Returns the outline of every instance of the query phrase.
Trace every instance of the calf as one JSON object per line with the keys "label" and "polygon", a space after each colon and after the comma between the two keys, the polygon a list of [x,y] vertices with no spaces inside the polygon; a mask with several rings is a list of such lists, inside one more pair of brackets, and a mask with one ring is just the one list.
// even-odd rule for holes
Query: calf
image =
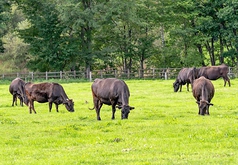
{"label": "calf", "polygon": [[58,112],[58,105],[60,104],[64,104],[66,108],[69,112],[74,112],[74,104],[72,100],[68,98],[63,88],[60,84],[56,83],[44,83],[34,84],[30,82],[29,82],[25,84],[24,89],[25,87],[26,98],[24,103],[28,105],[29,107],[29,112],[32,113],[32,110],[36,113],[34,106],[34,101],[41,103],[49,102],[49,111],[51,112],[52,107],[52,103],[54,103],[56,107],[56,111]]}
{"label": "calf", "polygon": [[20,105],[23,106],[24,90],[24,86],[25,82],[21,79],[19,78],[15,78],[11,83],[9,87],[9,91],[12,95],[13,97],[12,104],[13,107],[15,102],[15,105],[17,105],[17,99],[18,97],[20,101]]}
{"label": "calf", "polygon": [[134,107],[130,107],[129,105],[129,101],[130,93],[128,87],[124,81],[118,79],[112,78],[108,78],[106,79],[95,79],[91,87],[93,97],[94,107],[90,110],[94,109],[96,110],[97,118],[97,120],[101,120],[100,115],[100,110],[103,104],[110,105],[112,105],[112,119],[116,119],[115,118],[116,104],[117,108],[121,109],[121,119],[127,119],[130,112],[130,110],[134,109]]}
{"label": "calf", "polygon": [[209,114],[209,106],[214,104],[210,103],[214,95],[215,91],[214,87],[210,80],[207,79],[203,76],[201,77],[197,79],[193,82],[193,94],[194,98],[198,101],[195,102],[198,104],[198,108],[199,108],[198,114],[203,115],[206,113],[208,116]]}

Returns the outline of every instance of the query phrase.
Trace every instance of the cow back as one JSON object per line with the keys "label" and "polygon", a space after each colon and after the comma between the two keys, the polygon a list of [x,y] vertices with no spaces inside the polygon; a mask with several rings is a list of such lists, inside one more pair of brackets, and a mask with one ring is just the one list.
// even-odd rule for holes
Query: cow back
{"label": "cow back", "polygon": [[213,85],[210,80],[207,79],[203,76],[199,78],[194,81],[193,86],[193,95],[196,100],[206,100],[211,101],[212,97],[213,98],[215,90]]}
{"label": "cow back", "polygon": [[21,79],[19,78],[15,78],[17,79],[14,79],[11,83],[9,87],[9,92],[12,94],[15,92],[19,94],[23,94],[23,91],[25,90],[23,90],[25,82]]}
{"label": "cow back", "polygon": [[30,82],[29,82],[25,84],[25,91],[28,99],[30,100],[34,100],[40,103],[48,102],[48,99],[52,92],[52,90],[53,84],[51,83],[46,83],[48,82],[44,83],[34,84]]}
{"label": "cow back", "polygon": [[203,76],[208,79],[211,80],[216,80],[221,77],[227,76],[227,75],[229,71],[228,65],[227,67],[225,64],[221,64],[223,65],[214,66],[202,67],[198,69],[198,73],[197,76],[198,78],[202,76]]}
{"label": "cow back", "polygon": [[130,93],[128,87],[124,81],[114,78],[109,78],[105,79],[95,79],[95,80],[91,87],[93,95],[96,97],[102,99],[100,100],[104,100],[104,103],[107,104],[106,102],[108,102],[113,99],[118,99],[118,102],[120,102],[123,104],[129,105],[128,104],[128,99],[130,95]]}

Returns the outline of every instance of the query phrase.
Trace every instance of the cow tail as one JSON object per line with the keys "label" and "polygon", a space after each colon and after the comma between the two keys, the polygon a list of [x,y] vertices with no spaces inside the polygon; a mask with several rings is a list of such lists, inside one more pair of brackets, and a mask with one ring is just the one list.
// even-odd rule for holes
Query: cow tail
{"label": "cow tail", "polygon": [[94,110],[95,109],[95,105],[93,108],[89,108],[89,110]]}

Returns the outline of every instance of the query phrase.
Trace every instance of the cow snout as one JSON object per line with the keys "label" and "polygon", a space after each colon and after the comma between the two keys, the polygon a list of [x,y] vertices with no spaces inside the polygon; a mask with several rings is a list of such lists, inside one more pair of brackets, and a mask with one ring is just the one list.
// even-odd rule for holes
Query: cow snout
{"label": "cow snout", "polygon": [[121,119],[128,119],[128,115],[126,115],[122,114]]}
{"label": "cow snout", "polygon": [[129,113],[131,112],[125,113],[123,110],[121,113],[121,119],[128,119]]}
{"label": "cow snout", "polygon": [[174,90],[174,92],[178,92],[179,88],[179,83],[175,83],[173,84]]}

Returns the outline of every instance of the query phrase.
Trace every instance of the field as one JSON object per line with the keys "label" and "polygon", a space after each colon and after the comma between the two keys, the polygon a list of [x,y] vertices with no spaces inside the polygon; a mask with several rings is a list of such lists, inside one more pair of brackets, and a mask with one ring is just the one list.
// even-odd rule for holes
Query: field
{"label": "field", "polygon": [[93,107],[91,91],[90,90],[91,82],[78,82],[68,83],[60,82],[64,88],[69,98],[73,98],[75,105],[75,113],[69,113],[63,105],[59,105],[59,113],[56,112],[54,105],[50,114],[47,103],[42,104],[35,102],[35,108],[38,114],[29,114],[28,107],[11,106],[12,97],[8,91],[9,83],[1,83],[0,88],[0,164],[8,165],[17,164],[27,164],[31,165],[44,164],[56,165],[73,164],[99,165],[112,164],[142,165],[159,164],[238,164],[238,158],[238,79],[231,80],[231,87],[223,87],[223,80],[220,79],[216,81],[212,81],[215,87],[215,95],[212,102],[215,105],[210,107],[210,116],[199,116],[197,105],[191,91],[187,93],[185,85],[182,92],[174,93],[172,86],[173,80],[126,80],[131,93],[130,101],[130,105],[136,107],[131,112],[128,120],[120,120],[120,110],[116,111],[115,120],[111,120],[111,106],[104,105],[101,110],[101,121],[97,121],[95,111],[87,109]]}

